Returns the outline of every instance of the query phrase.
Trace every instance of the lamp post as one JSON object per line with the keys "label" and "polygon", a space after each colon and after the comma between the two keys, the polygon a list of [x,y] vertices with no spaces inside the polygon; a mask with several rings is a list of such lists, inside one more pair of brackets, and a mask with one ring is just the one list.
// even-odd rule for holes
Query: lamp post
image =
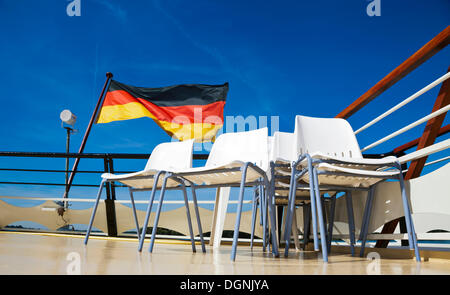
{"label": "lamp post", "polygon": [[[70,138],[71,134],[76,132],[77,131],[73,128],[76,121],[76,116],[69,110],[63,110],[60,115],[60,120],[61,118],[63,128],[66,129],[66,153],[69,154],[70,150]],[[69,156],[66,157],[65,174],[65,193],[64,197],[68,199],[68,179],[69,177],[68,173],[69,165]],[[64,204],[64,208],[67,208],[67,203],[65,200]],[[71,127],[67,126],[64,126],[64,124],[69,125],[71,125]]]}

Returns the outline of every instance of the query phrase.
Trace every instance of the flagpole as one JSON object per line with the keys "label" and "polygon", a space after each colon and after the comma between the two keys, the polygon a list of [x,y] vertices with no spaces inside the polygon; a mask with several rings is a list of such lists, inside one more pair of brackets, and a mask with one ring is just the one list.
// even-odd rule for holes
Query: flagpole
{"label": "flagpole", "polygon": [[[97,113],[100,106],[106,89],[109,82],[113,76],[113,74],[107,71],[106,76],[107,78],[104,85],[98,100],[94,111],[91,117],[90,121],[86,130],[81,144],[78,152],[79,154],[83,153],[85,146],[93,124],[95,119],[96,119]],[[63,198],[67,198],[69,190],[70,190],[79,162],[80,158],[76,158],[71,172]]]}

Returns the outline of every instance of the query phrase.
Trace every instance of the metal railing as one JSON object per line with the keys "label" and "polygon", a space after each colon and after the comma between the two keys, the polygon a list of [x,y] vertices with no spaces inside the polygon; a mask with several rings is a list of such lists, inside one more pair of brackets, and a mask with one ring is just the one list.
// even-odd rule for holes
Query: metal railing
{"label": "metal railing", "polygon": [[[417,146],[415,157],[409,157],[410,164],[407,169],[403,168],[406,173],[405,180],[413,179],[420,176],[424,167],[428,164],[429,165],[446,161],[450,158],[444,157],[438,160],[426,163],[428,155],[449,148],[447,142],[442,142],[438,144],[434,144],[436,139],[449,131],[449,125],[442,127],[444,120],[446,114],[450,108],[450,68],[448,68],[447,73],[404,100],[377,117],[356,130],[355,134],[358,134],[378,122],[439,84],[442,84],[437,98],[430,114],[370,144],[362,149],[362,152],[379,145],[421,124],[427,122],[421,137],[394,149],[393,154],[397,156],[411,148]],[[438,52],[447,47],[450,43],[450,26],[448,26],[416,52],[412,55],[352,103],[339,113],[336,117],[347,119],[356,113],[370,102],[383,93]],[[397,219],[385,224],[381,233],[384,234],[392,234],[400,221],[400,230],[404,230],[402,223],[402,219]],[[387,247],[389,240],[379,240],[375,247]],[[422,152],[428,148],[431,152]],[[421,149],[422,153],[417,153]],[[404,159],[408,159],[406,155]]]}
{"label": "metal railing", "polygon": [[[114,170],[114,160],[120,159],[137,160],[147,160],[151,154],[103,153],[70,153],[48,152],[5,152],[0,152],[0,157],[17,158],[17,157],[34,158],[43,158],[47,159],[54,158],[63,158],[68,159],[72,158],[85,159],[98,159],[103,160],[103,169],[99,170],[77,170],[76,173],[83,174],[121,173],[129,173],[135,171],[118,171]],[[121,201],[116,201],[116,188],[127,186],[120,184],[116,184],[112,182],[105,184],[106,197],[105,202],[108,230],[107,234],[110,236],[117,236],[117,221],[115,207],[115,202],[126,203]],[[75,171],[61,169],[43,169],[21,168],[14,168],[0,167],[0,171],[7,172],[27,172],[50,173],[71,173]],[[68,183],[66,177],[66,183],[50,182],[11,181],[4,181],[0,180],[0,184],[13,185],[62,186],[67,188]],[[63,201],[66,205],[66,202],[71,201],[89,202],[90,200],[69,198],[65,197],[57,198],[36,198],[18,197],[24,200],[44,200]],[[71,186],[76,187],[98,187],[100,183],[72,183]],[[208,156],[207,154],[193,154],[193,160],[206,160]],[[61,195],[65,194],[62,190]]]}

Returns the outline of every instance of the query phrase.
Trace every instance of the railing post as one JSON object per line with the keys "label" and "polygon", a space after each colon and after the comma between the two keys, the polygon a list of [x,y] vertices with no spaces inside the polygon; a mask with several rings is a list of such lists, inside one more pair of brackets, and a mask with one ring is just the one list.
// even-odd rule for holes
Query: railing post
{"label": "railing post", "polygon": [[[115,186],[114,182],[111,182],[110,185],[111,195],[111,199],[115,201],[116,199]],[[113,158],[109,157],[108,156],[108,161],[109,173],[114,174],[113,162]]]}
{"label": "railing post", "polygon": [[[106,216],[107,222],[108,236],[117,237],[117,227],[115,207],[115,192],[113,184],[106,182],[105,187],[107,197],[105,201]],[[112,165],[112,160],[107,154],[104,159],[104,169],[106,173],[111,173]]]}

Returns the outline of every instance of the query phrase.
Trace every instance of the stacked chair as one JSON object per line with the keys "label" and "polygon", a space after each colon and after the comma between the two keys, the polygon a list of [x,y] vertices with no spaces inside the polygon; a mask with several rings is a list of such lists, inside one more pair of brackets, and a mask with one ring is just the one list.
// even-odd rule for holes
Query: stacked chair
{"label": "stacked chair", "polygon": [[[252,131],[223,134],[217,138],[214,144],[204,167],[199,167],[187,169],[178,169],[165,176],[165,178],[175,178],[189,183],[193,189],[200,188],[239,187],[239,193],[231,255],[231,259],[235,260],[245,187],[248,186],[252,187],[259,186],[268,187],[267,171],[268,169],[268,131],[266,127]],[[278,250],[275,232],[275,227],[271,225],[272,239],[272,253],[278,257]],[[268,212],[271,224],[275,225],[275,211],[273,202],[267,202]],[[154,227],[157,226],[158,218],[156,218]],[[268,196],[264,196],[263,199],[267,200]],[[267,194],[267,188],[263,191]]]}
{"label": "stacked chair", "polygon": [[[290,238],[291,228],[294,233],[294,241],[298,246],[298,238],[295,211],[294,206],[303,206],[304,210],[304,221],[303,244],[304,248],[308,242],[310,233],[310,219],[312,219],[314,238],[314,249],[319,251],[317,229],[316,207],[314,195],[310,193],[313,184],[302,181],[298,182],[295,191],[295,195],[291,190],[291,184],[295,176],[292,172],[292,165],[298,158],[295,146],[295,133],[279,132],[275,132],[273,138],[272,146],[270,156],[270,184],[271,194],[275,200],[276,205],[280,206],[284,206],[287,211],[284,224],[284,237],[280,237],[285,243],[285,256],[287,256],[290,243]],[[288,201],[292,198],[292,202]]]}
{"label": "stacked chair", "polygon": [[[392,179],[398,180],[401,188],[403,205],[410,248],[415,250],[416,261],[421,261],[409,203],[404,184],[401,166],[397,158],[393,156],[386,157],[381,159],[367,159],[363,158],[357,141],[352,128],[346,120],[335,118],[315,118],[303,116],[295,116],[294,145],[298,158],[291,166],[292,171],[291,175],[289,205],[290,211],[288,215],[289,223],[292,223],[294,194],[299,181],[309,182],[311,186],[311,199],[313,194],[316,205],[321,236],[323,260],[328,262],[328,249],[325,224],[321,202],[321,196],[320,189],[349,192],[353,190],[363,188],[368,190],[368,197],[362,225],[361,234],[362,242],[360,256],[363,256],[368,232],[373,195],[374,185],[383,180]],[[347,204],[352,212],[351,194],[347,193]],[[354,242],[354,227],[350,233],[352,245]],[[349,218],[349,224],[354,223]],[[285,229],[290,230],[289,225]]]}
{"label": "stacked chair", "polygon": [[[331,246],[336,193],[345,192],[349,224],[350,243],[353,256],[355,241],[355,226],[353,217],[352,190],[368,190],[368,196],[360,236],[362,241],[360,255],[363,255],[369,227],[373,195],[374,185],[386,179],[397,179],[400,185],[410,248],[414,249],[417,261],[421,261],[409,203],[405,189],[401,167],[397,158],[392,156],[379,159],[363,159],[357,140],[349,123],[342,119],[315,118],[303,116],[296,116],[294,133],[278,132],[269,138],[267,127],[247,132],[226,133],[219,136],[213,145],[205,166],[192,168],[192,153],[193,141],[165,143],[158,145],[152,153],[144,170],[134,173],[120,175],[103,174],[102,179],[84,243],[87,243],[104,183],[114,181],[122,183],[130,187],[130,196],[136,227],[140,231],[132,192],[142,190],[152,190],[139,241],[138,251],[142,250],[143,244],[156,191],[160,190],[160,195],[152,232],[149,251],[152,252],[157,228],[166,189],[182,190],[184,198],[192,248],[195,253],[195,243],[193,234],[186,187],[191,187],[193,201],[203,253],[205,249],[196,196],[196,189],[228,187],[239,187],[239,193],[231,255],[231,259],[235,261],[245,188],[254,187],[252,212],[251,243],[252,248],[258,206],[263,227],[263,249],[265,250],[269,236],[273,255],[278,256],[278,238],[276,222],[276,205],[283,205],[286,209],[284,225],[285,256],[288,256],[292,229],[294,224],[294,242],[298,243],[295,220],[295,206],[304,206],[304,246],[309,240],[311,219],[315,251],[319,250],[319,232],[323,259],[326,263]],[[324,206],[325,199],[332,202],[327,228]]]}

